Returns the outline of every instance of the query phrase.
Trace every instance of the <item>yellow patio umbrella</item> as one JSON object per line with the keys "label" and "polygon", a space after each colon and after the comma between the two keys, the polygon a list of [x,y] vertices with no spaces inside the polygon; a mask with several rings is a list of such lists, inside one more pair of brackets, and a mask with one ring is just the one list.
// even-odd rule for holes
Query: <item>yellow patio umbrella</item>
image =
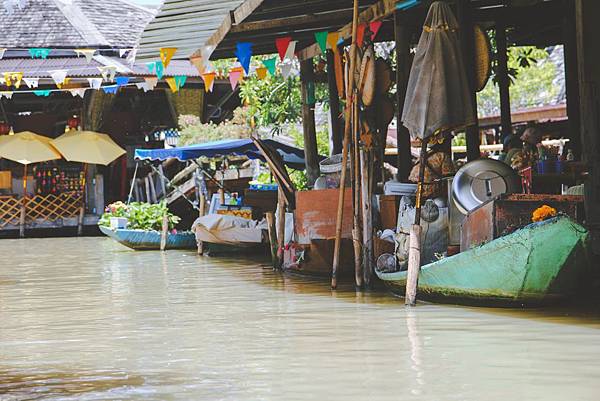
{"label": "yellow patio umbrella", "polygon": [[34,133],[29,131],[25,131],[12,135],[4,136],[0,141],[0,158],[5,158],[20,163],[24,165],[23,184],[23,193],[21,215],[21,222],[20,235],[24,237],[24,225],[27,189],[27,167],[29,164],[42,162],[52,160],[61,159],[61,154],[51,145],[51,139]]}
{"label": "yellow patio umbrella", "polygon": [[53,140],[52,145],[63,155],[66,160],[74,162],[79,162],[87,164],[96,164],[107,165],[127,152],[119,146],[106,134],[90,131],[78,131],[72,130]]}

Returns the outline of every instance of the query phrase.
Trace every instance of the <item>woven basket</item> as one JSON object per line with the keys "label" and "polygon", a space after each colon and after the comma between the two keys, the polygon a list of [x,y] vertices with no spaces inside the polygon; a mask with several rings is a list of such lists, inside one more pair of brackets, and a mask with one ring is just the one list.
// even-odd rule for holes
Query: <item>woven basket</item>
{"label": "woven basket", "polygon": [[475,25],[474,29],[475,53],[475,80],[476,92],[483,90],[487,83],[491,74],[491,65],[490,42],[487,35],[479,25]]}

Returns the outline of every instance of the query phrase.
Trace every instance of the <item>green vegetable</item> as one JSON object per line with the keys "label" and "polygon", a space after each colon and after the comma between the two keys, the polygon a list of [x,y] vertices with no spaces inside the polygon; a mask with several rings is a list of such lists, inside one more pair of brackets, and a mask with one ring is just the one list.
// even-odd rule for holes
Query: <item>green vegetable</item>
{"label": "green vegetable", "polygon": [[99,221],[98,225],[110,227],[110,217],[124,217],[128,219],[128,229],[152,230],[159,231],[162,229],[162,220],[164,215],[167,214],[169,226],[169,230],[174,229],[181,219],[177,216],[169,212],[165,200],[157,204],[134,202],[128,205],[121,202],[116,202],[108,206]]}

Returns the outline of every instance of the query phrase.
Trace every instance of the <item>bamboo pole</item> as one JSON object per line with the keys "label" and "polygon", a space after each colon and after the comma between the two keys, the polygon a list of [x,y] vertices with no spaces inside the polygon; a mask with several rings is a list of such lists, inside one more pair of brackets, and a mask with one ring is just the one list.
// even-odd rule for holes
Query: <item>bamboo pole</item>
{"label": "bamboo pole", "polygon": [[371,193],[371,187],[370,183],[372,174],[372,161],[371,152],[361,148],[360,153],[361,187],[361,194],[363,241],[363,280],[365,286],[369,286],[371,278],[373,257],[373,233],[372,216]]}
{"label": "bamboo pole", "polygon": [[277,267],[277,235],[276,230],[274,212],[266,212],[265,215],[267,222],[270,247],[273,267],[275,270]]}
{"label": "bamboo pole", "polygon": [[415,208],[415,218],[414,223],[411,227],[409,241],[409,254],[407,280],[405,294],[405,305],[412,306],[416,305],[416,300],[418,281],[418,276],[420,271],[421,225],[420,227],[421,214],[422,188],[424,179],[425,165],[427,150],[427,139],[423,138],[420,155],[419,174]]}
{"label": "bamboo pole", "polygon": [[168,223],[168,213],[163,214],[162,223],[161,238],[160,245],[160,249],[161,251],[165,251],[166,249],[169,224]]}
{"label": "bamboo pole", "polygon": [[281,268],[283,265],[284,252],[285,240],[285,208],[286,202],[282,187],[278,187],[278,201],[277,236],[278,245],[277,248],[277,258],[278,268]]}
{"label": "bamboo pole", "polygon": [[360,188],[361,184],[360,175],[361,173],[359,163],[359,138],[360,132],[358,128],[358,102],[353,103],[353,118],[352,122],[354,139],[351,144],[351,169],[353,180],[352,179],[353,202],[353,227],[352,234],[354,253],[355,275],[355,284],[357,288],[362,288],[363,284],[362,254],[361,221],[361,213],[360,215],[361,205]]}
{"label": "bamboo pole", "polygon": [[343,212],[345,189],[345,184],[348,155],[348,147],[350,139],[350,131],[351,133],[350,123],[352,112],[352,107],[354,87],[354,74],[356,67],[356,44],[358,20],[358,0],[354,0],[353,7],[352,36],[352,41],[350,49],[350,70],[348,87],[348,91],[346,95],[345,125],[342,155],[342,167],[340,185],[338,199],[337,217],[336,224],[336,233],[334,249],[331,284],[332,289],[337,289],[337,273],[339,265],[339,257],[341,242],[341,236],[343,216]]}

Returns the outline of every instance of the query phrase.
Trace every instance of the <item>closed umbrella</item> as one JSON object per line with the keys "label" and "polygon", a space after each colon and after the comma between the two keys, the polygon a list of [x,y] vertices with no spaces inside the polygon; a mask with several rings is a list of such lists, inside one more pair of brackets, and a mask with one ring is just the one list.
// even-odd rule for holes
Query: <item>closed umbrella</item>
{"label": "closed umbrella", "polygon": [[86,186],[87,164],[95,164],[108,165],[127,152],[119,146],[106,134],[90,131],[80,131],[72,130],[53,140],[52,145],[57,148],[67,161],[84,163],[83,198],[78,227],[79,235],[82,232],[85,207]]}
{"label": "closed umbrella", "polygon": [[448,4],[439,1],[433,3],[430,7],[416,51],[408,81],[406,98],[402,115],[402,123],[409,131],[412,137],[422,141],[415,218],[410,235],[409,266],[406,291],[406,305],[415,304],[417,283],[420,266],[420,226],[421,196],[427,147],[427,143],[434,137],[443,132],[471,125],[476,121],[471,99],[471,93],[463,60],[458,33],[459,26]]}
{"label": "closed umbrella", "polygon": [[20,236],[24,237],[24,228],[26,201],[27,167],[29,164],[59,159],[61,158],[61,154],[53,147],[49,138],[34,133],[29,131],[24,131],[13,135],[5,136],[0,141],[0,158],[4,158],[15,161],[24,165],[23,182],[23,192],[20,227]]}

